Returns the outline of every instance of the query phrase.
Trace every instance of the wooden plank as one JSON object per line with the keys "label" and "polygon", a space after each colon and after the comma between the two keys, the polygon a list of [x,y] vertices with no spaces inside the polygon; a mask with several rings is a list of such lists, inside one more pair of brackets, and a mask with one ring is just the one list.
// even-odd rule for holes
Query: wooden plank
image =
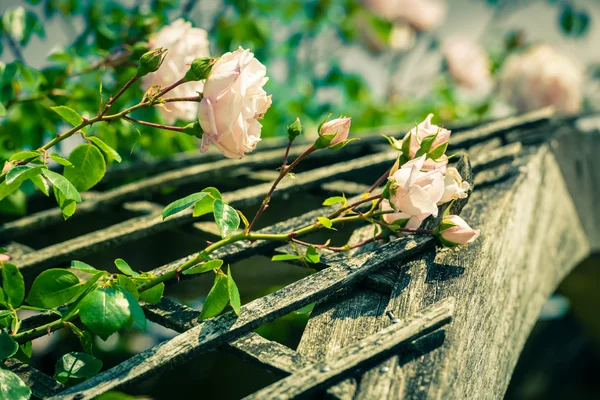
{"label": "wooden plank", "polygon": [[20,377],[31,390],[34,396],[40,398],[46,398],[55,395],[65,389],[65,387],[54,379],[31,366],[12,358],[4,361],[5,366]]}
{"label": "wooden plank", "polygon": [[232,312],[202,322],[186,332],[136,355],[122,363],[84,382],[66,390],[52,399],[75,399],[79,400],[90,399],[102,393],[134,382],[184,362],[191,358],[233,339],[239,337],[263,324],[320,299],[333,294],[340,289],[350,286],[387,263],[393,261],[399,262],[420,252],[434,243],[433,237],[419,237],[400,240],[384,246],[372,253],[357,257],[350,263],[335,263],[328,268],[285,287],[264,297],[255,300],[243,306],[239,318]]}
{"label": "wooden plank", "polygon": [[454,311],[454,298],[449,297],[423,310],[422,313],[398,323],[393,323],[388,327],[353,345],[345,347],[325,362],[315,366],[312,365],[253,394],[246,397],[247,400],[256,399],[271,399],[282,400],[295,398],[301,395],[309,395],[322,388],[341,380],[353,371],[377,360],[384,359],[400,346],[411,342],[449,323]]}

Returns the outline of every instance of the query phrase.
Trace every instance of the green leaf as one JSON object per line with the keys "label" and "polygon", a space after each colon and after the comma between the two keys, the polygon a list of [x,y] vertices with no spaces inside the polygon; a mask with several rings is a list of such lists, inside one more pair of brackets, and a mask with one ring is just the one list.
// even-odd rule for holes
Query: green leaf
{"label": "green leaf", "polygon": [[56,363],[54,376],[57,381],[64,383],[71,379],[85,379],[96,375],[102,368],[103,362],[89,354],[80,352],[71,352],[62,356]]}
{"label": "green leaf", "polygon": [[444,155],[446,151],[448,146],[448,142],[445,142],[430,150],[427,154],[428,158],[430,158],[434,160],[438,160],[440,158]]}
{"label": "green leaf", "polygon": [[346,202],[346,198],[343,196],[333,196],[335,197],[330,197],[325,200],[322,204],[324,206],[329,206],[340,203],[343,205],[341,206],[345,206]]}
{"label": "green leaf", "polygon": [[170,216],[179,212],[191,206],[198,201],[208,196],[208,193],[204,192],[198,192],[185,197],[185,198],[180,199],[173,202],[168,205],[163,209],[162,214],[163,220]]}
{"label": "green leaf", "polygon": [[0,369],[0,399],[5,400],[26,400],[30,399],[31,395],[31,391],[27,385],[21,380],[21,378],[14,373],[8,370]]}
{"label": "green leaf", "polygon": [[79,309],[81,321],[91,332],[96,334],[104,340],[116,332],[126,324],[131,316],[128,302],[123,293],[112,288],[97,288],[87,295],[81,302]]}
{"label": "green leaf", "polygon": [[74,260],[71,263],[71,268],[73,268],[86,273],[93,274],[100,272],[99,270],[88,264],[80,261]]}
{"label": "green leaf", "polygon": [[119,286],[120,286],[129,292],[137,301],[139,298],[139,292],[136,285],[133,281],[133,280],[128,277],[124,275],[119,274],[118,276],[117,274],[117,281]]}
{"label": "green leaf", "polygon": [[218,199],[222,199],[221,193],[217,189],[213,187],[208,187],[201,191],[209,194],[209,196],[205,197],[197,202],[194,208],[193,213],[193,217],[197,217],[213,212],[214,202]]}
{"label": "green leaf", "polygon": [[272,257],[271,261],[285,261],[302,259],[302,257],[295,255],[281,254],[283,255],[276,255]]}
{"label": "green leaf", "polygon": [[164,283],[159,283],[159,284],[150,289],[140,292],[140,300],[150,304],[155,304],[159,302],[162,298],[165,286]]}
{"label": "green leaf", "polygon": [[95,186],[102,178],[106,171],[106,163],[104,157],[100,151],[96,146],[89,144],[84,144],[75,148],[71,153],[68,160],[73,164],[72,168],[65,169],[64,173],[64,177],[68,179],[78,191],[85,191]]}
{"label": "green leaf", "polygon": [[63,316],[63,320],[68,320],[78,311],[80,307],[82,302],[88,294],[92,291],[96,289],[95,285],[98,280],[108,274],[106,271],[97,271],[99,272],[92,276],[86,281],[81,286],[78,292],[74,297],[74,302],[70,305],[66,311]]}
{"label": "green leaf", "polygon": [[57,163],[66,167],[72,167],[73,165],[70,161],[66,159],[59,154],[55,152],[50,155],[50,157],[51,159],[57,162]]}
{"label": "green leaf", "polygon": [[119,258],[114,261],[116,267],[123,273],[129,276],[136,276],[140,274],[136,272],[135,272],[129,265],[126,261],[120,258]]}
{"label": "green leaf", "polygon": [[119,163],[123,160],[122,159],[118,152],[103,141],[99,137],[91,136],[87,138],[100,149],[105,155],[109,159],[111,159]]}
{"label": "green leaf", "polygon": [[4,360],[11,357],[16,354],[19,348],[18,344],[11,336],[6,333],[0,333],[0,360]]}
{"label": "green leaf", "polygon": [[187,270],[183,271],[183,275],[188,275],[204,273],[221,267],[223,263],[223,261],[218,259],[215,259],[193,267]]}
{"label": "green leaf", "polygon": [[64,269],[48,269],[37,276],[33,283],[26,301],[33,306],[48,308],[54,308],[70,302],[78,292],[81,286],[79,278],[73,273]]}
{"label": "green leaf", "polygon": [[72,200],[78,203],[82,201],[80,194],[70,181],[61,175],[47,169],[43,169],[42,173],[63,196],[67,200]]}
{"label": "green leaf", "polygon": [[305,256],[306,261],[311,263],[316,264],[320,262],[320,256],[318,252],[315,247],[311,245],[311,246],[308,247],[306,251]]}
{"label": "green leaf", "polygon": [[239,291],[237,286],[232,276],[230,266],[228,266],[227,283],[228,288],[229,300],[231,306],[236,314],[239,315],[241,310],[241,303]]}
{"label": "green leaf", "polygon": [[66,199],[62,193],[58,190],[56,186],[53,186],[53,192],[55,199],[61,210],[64,218],[66,220],[71,217],[75,213],[77,205],[77,201],[70,199]]}
{"label": "green leaf", "polygon": [[2,286],[8,303],[14,308],[19,307],[22,303],[24,298],[25,288],[23,277],[18,268],[13,263],[2,263]]}
{"label": "green leaf", "polygon": [[39,175],[35,175],[29,178],[34,184],[44,195],[49,196],[49,190],[50,188],[48,182],[43,178]]}
{"label": "green leaf", "polygon": [[129,328],[134,327],[142,331],[146,331],[146,318],[142,308],[138,302],[133,295],[129,291],[124,288],[119,288],[124,295],[127,299],[131,316],[128,322]]}
{"label": "green leaf", "polygon": [[[6,116],[7,112],[7,111],[4,105],[0,102],[0,117],[2,117]],[[0,46],[1,48],[1,43]],[[0,52],[1,54],[1,50]]]}
{"label": "green leaf", "polygon": [[319,223],[328,229],[337,230],[331,226],[333,225],[331,220],[325,217],[319,217],[317,218],[319,222]]}
{"label": "green leaf", "polygon": [[50,107],[52,110],[62,117],[62,118],[73,126],[76,126],[83,122],[83,119],[77,112],[70,108],[65,106],[59,106],[55,107]]}
{"label": "green leaf", "polygon": [[201,320],[214,317],[221,313],[225,308],[229,302],[229,298],[228,277],[220,273],[215,276],[215,279],[213,285],[205,301],[199,318]]}
{"label": "green leaf", "polygon": [[12,168],[7,172],[6,177],[6,184],[9,185],[13,184],[13,182],[22,182],[32,176],[39,175],[43,167],[40,166],[34,167],[27,165],[20,166],[16,166]]}
{"label": "green leaf", "polygon": [[11,161],[21,161],[36,158],[42,155],[42,152],[38,151],[23,151],[13,155],[8,159]]}
{"label": "green leaf", "polygon": [[240,218],[235,209],[222,201],[221,199],[214,200],[214,207],[213,212],[216,224],[220,231],[223,238],[224,238],[230,235],[238,229],[240,222]]}

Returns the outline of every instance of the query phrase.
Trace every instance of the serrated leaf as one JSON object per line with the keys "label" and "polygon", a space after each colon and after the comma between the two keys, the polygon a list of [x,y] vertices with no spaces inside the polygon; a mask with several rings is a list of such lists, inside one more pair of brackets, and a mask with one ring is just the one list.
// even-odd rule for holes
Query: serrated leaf
{"label": "serrated leaf", "polygon": [[155,304],[159,302],[163,295],[165,286],[162,282],[157,285],[151,288],[140,293],[140,300],[150,304]]}
{"label": "serrated leaf", "polygon": [[59,154],[55,152],[50,155],[50,157],[51,159],[57,162],[57,163],[66,167],[72,167],[73,165],[70,161],[66,159]]}
{"label": "serrated leaf", "polygon": [[29,304],[37,307],[54,308],[67,303],[71,301],[78,292],[81,286],[79,278],[73,273],[67,270],[58,268],[46,270],[36,277],[33,283],[26,300]]}
{"label": "serrated leaf", "polygon": [[285,261],[302,259],[302,257],[295,255],[281,254],[283,255],[276,255],[272,257],[271,261]]}
{"label": "serrated leaf", "polygon": [[307,249],[305,255],[305,259],[306,261],[311,263],[316,264],[320,262],[320,255],[314,246],[310,245]]}
{"label": "serrated leaf", "polygon": [[102,368],[102,361],[87,353],[77,352],[71,352],[62,356],[56,363],[54,376],[59,382],[64,383],[70,379],[84,379],[89,378],[97,374]]}
{"label": "serrated leaf", "polygon": [[106,171],[106,163],[104,157],[100,151],[96,146],[89,144],[83,144],[74,149],[69,156],[69,160],[73,165],[73,167],[64,169],[64,177],[69,180],[78,191],[85,191],[90,189],[96,185],[102,178]]}
{"label": "serrated leaf", "polygon": [[324,206],[330,206],[332,205],[341,203],[344,207],[346,203],[346,198],[342,196],[334,196],[326,199],[322,204]]}
{"label": "serrated leaf", "polygon": [[130,276],[136,276],[140,274],[136,272],[135,272],[129,265],[126,261],[120,258],[119,258],[114,261],[116,267],[123,273]]}
{"label": "serrated leaf", "polygon": [[197,217],[213,212],[214,201],[217,199],[222,199],[222,195],[216,188],[212,187],[208,187],[201,191],[209,194],[209,196],[205,197],[197,202],[194,207],[193,213],[193,217]]}
{"label": "serrated leaf", "polygon": [[230,304],[236,315],[239,315],[241,310],[241,302],[240,297],[239,290],[232,276],[230,266],[228,266],[227,280],[229,300]]}
{"label": "serrated leaf", "polygon": [[63,196],[64,196],[65,200],[72,200],[78,203],[82,201],[80,194],[70,181],[63,176],[47,169],[43,169],[42,173]]}
{"label": "serrated leaf", "polygon": [[20,161],[27,160],[38,157],[42,155],[42,152],[38,151],[24,151],[16,153],[9,158],[9,161]]}
{"label": "serrated leaf", "polygon": [[228,281],[228,277],[220,273],[215,276],[215,279],[213,285],[204,303],[199,319],[205,319],[214,317],[221,313],[225,308],[229,302]]}
{"label": "serrated leaf", "polygon": [[168,205],[163,209],[162,214],[163,219],[182,211],[187,208],[192,206],[195,203],[203,199],[209,195],[205,192],[198,192],[185,197],[185,198],[180,199],[173,202]]}
{"label": "serrated leaf", "polygon": [[333,225],[331,220],[325,217],[319,217],[317,218],[319,222],[319,223],[325,227],[325,228],[334,230],[336,229],[332,227]]}
{"label": "serrated leaf", "polygon": [[2,286],[7,302],[14,308],[19,307],[23,302],[25,291],[25,287],[23,277],[18,268],[12,263],[6,262],[2,264]]}
{"label": "serrated leaf", "polygon": [[93,274],[100,272],[99,270],[88,264],[80,261],[74,260],[71,263],[71,268],[73,268],[86,273]]}
{"label": "serrated leaf", "polygon": [[75,127],[83,122],[83,119],[77,112],[70,108],[65,106],[58,106],[54,107],[49,107],[66,121]]}
{"label": "serrated leaf", "polygon": [[240,222],[240,218],[235,209],[222,201],[221,199],[214,200],[213,211],[216,224],[220,231],[223,238],[229,236],[237,230],[239,226]]}
{"label": "serrated leaf", "polygon": [[31,395],[31,391],[27,385],[21,380],[21,378],[14,373],[8,370],[0,369],[0,399],[13,400],[26,400],[30,399]]}
{"label": "serrated leaf", "polygon": [[44,167],[38,166],[34,167],[27,165],[20,165],[12,168],[7,172],[6,177],[6,184],[10,185],[14,183],[18,183],[30,178],[33,176],[39,175]]}
{"label": "serrated leaf", "polygon": [[223,263],[223,261],[218,259],[214,259],[193,267],[187,270],[183,271],[183,274],[186,275],[199,274],[207,272],[221,267]]}
{"label": "serrated leaf", "polygon": [[6,333],[0,333],[0,361],[11,357],[16,354],[19,348],[18,344],[11,336]]}
{"label": "serrated leaf", "polygon": [[79,309],[80,317],[83,324],[93,333],[105,340],[124,326],[128,321],[131,316],[127,299],[123,293],[113,288],[97,288],[82,299]]}
{"label": "serrated leaf", "polygon": [[91,136],[87,138],[100,149],[105,155],[109,159],[111,159],[119,163],[123,160],[122,159],[118,152],[103,141],[99,137]]}

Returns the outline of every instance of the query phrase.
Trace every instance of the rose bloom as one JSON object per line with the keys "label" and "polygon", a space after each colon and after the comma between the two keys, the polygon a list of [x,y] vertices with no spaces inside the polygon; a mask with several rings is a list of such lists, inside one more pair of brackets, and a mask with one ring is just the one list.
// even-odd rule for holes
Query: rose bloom
{"label": "rose bloom", "polygon": [[525,112],[549,106],[554,106],[558,112],[573,113],[580,109],[582,101],[582,91],[583,75],[581,70],[568,58],[547,45],[535,45],[522,53],[511,55],[506,61],[500,74],[499,83],[500,94],[520,112]]}
{"label": "rose bloom", "polygon": [[403,20],[418,30],[428,30],[439,26],[445,19],[447,12],[447,6],[445,0],[362,0],[363,5],[381,17],[390,21]]}
{"label": "rose bloom", "polygon": [[330,143],[330,147],[341,142],[347,140],[349,133],[351,122],[351,118],[344,117],[342,118],[338,118],[327,122],[322,125],[320,132],[321,135],[326,135],[335,134],[335,136]]}
{"label": "rose bloom", "polygon": [[[384,214],[382,215],[383,219],[387,224],[391,224],[397,221],[402,220],[408,220],[404,227],[414,229],[418,228],[423,221],[424,217],[420,216],[413,216],[405,213],[399,212],[394,212],[396,213]],[[380,207],[381,211],[388,211],[393,209],[388,200],[384,199],[381,203]]]}
{"label": "rose bloom", "polygon": [[[167,54],[160,68],[156,72],[145,75],[142,79],[142,86],[147,89],[154,85],[164,88],[174,83],[183,77],[189,68],[189,66],[195,59],[209,56],[209,43],[206,30],[198,28],[193,28],[190,22],[179,19],[164,27],[150,37],[149,48],[164,48],[168,50]],[[164,105],[169,109],[159,108],[167,123],[172,124],[178,119],[190,121],[195,119],[198,105],[194,102],[172,102]],[[169,97],[186,97],[197,96],[197,92],[202,92],[204,84],[200,81],[192,81],[180,85],[169,92]]]}
{"label": "rose bloom", "polygon": [[421,221],[430,215],[437,216],[438,212],[437,204],[444,193],[444,177],[440,171],[436,170],[425,172],[422,171],[426,156],[424,155],[406,163],[389,177],[390,183],[390,202],[394,209],[402,213],[412,216],[417,216]]}
{"label": "rose bloom", "polygon": [[262,126],[257,120],[262,119],[271,104],[271,96],[266,94],[263,87],[268,80],[265,66],[255,59],[253,53],[240,47],[235,51],[224,54],[215,64],[205,84],[203,98],[198,108],[198,118],[203,131],[201,151],[205,153],[211,141],[227,158],[241,158],[248,152],[252,151],[260,140]]}
{"label": "rose bloom", "polygon": [[410,134],[410,144],[408,157],[412,159],[420,148],[420,142],[427,137],[438,133],[438,135],[432,144],[430,149],[434,149],[438,146],[448,142],[450,137],[451,131],[433,124],[431,121],[434,115],[435,114],[429,113],[425,120],[409,131],[402,140],[407,140]]}
{"label": "rose bloom", "polygon": [[480,234],[480,230],[472,229],[461,217],[454,215],[450,215],[442,218],[442,224],[445,222],[449,222],[455,224],[452,227],[442,230],[439,234],[442,241],[445,245],[451,247],[459,245],[465,245],[474,242]]}
{"label": "rose bloom", "polygon": [[463,86],[475,89],[489,88],[491,86],[490,69],[490,61],[487,54],[483,48],[475,42],[467,39],[451,39],[444,44],[442,49],[447,65],[450,74],[456,82]]}
{"label": "rose bloom", "polygon": [[470,184],[462,179],[457,169],[453,167],[449,167],[446,171],[444,179],[444,187],[445,185],[444,193],[438,204],[442,204],[458,199],[467,197],[467,193],[470,188]]}
{"label": "rose bloom", "polygon": [[8,262],[10,260],[10,256],[6,254],[0,254],[0,262]]}

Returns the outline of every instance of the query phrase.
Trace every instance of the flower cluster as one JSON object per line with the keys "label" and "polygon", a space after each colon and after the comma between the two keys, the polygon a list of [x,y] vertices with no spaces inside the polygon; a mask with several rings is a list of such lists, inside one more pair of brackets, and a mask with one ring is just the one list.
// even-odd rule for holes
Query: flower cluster
{"label": "flower cluster", "polygon": [[[424,220],[430,216],[437,217],[439,213],[439,206],[454,200],[467,197],[470,186],[468,182],[463,181],[458,171],[453,167],[448,167],[448,158],[445,154],[450,137],[451,131],[430,123],[434,114],[429,114],[425,120],[407,133],[398,148],[401,152],[399,159],[399,166],[396,170],[392,170],[388,180],[386,199],[381,202],[381,211],[394,210],[394,213],[384,214],[383,218],[386,223],[396,227],[414,229],[418,228]],[[453,216],[439,233],[440,237],[448,236],[445,243],[462,244],[470,243],[479,235],[479,231],[471,229],[457,216]],[[451,233],[456,231],[455,226],[459,226],[461,230],[459,235]]]}

